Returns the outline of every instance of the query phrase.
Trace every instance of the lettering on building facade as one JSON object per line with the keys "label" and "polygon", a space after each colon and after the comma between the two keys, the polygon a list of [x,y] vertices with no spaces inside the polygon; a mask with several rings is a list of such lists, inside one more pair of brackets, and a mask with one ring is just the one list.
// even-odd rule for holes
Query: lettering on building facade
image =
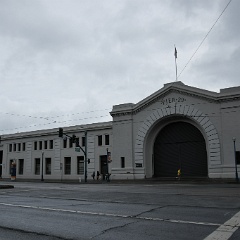
{"label": "lettering on building facade", "polygon": [[165,105],[173,103],[182,103],[186,101],[186,99],[182,97],[168,97],[170,98],[165,98],[160,100],[160,103],[163,105]]}

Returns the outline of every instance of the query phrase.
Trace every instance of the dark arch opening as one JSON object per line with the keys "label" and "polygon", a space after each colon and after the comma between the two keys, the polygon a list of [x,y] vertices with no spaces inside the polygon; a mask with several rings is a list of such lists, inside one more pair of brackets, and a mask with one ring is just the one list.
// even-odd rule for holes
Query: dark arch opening
{"label": "dark arch opening", "polygon": [[169,124],[162,129],[157,136],[154,145],[154,177],[176,177],[178,169],[181,169],[181,177],[207,177],[208,173],[207,160],[206,144],[204,138],[202,134],[196,127],[189,123],[185,122],[175,122]]}

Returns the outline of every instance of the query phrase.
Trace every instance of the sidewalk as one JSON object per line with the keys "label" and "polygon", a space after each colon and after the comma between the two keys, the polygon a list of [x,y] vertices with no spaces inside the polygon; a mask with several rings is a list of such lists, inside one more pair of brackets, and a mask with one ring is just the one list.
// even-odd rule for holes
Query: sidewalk
{"label": "sidewalk", "polygon": [[[80,180],[82,181],[76,180],[58,180],[44,179],[44,181],[43,181],[36,179],[16,179],[14,182],[22,182],[51,183],[57,183],[76,184],[238,184],[235,179],[220,179],[198,178],[181,178],[181,181],[176,178],[160,178],[138,179],[113,179],[115,180],[110,179],[110,181],[102,180],[93,180],[92,178],[88,178],[86,183],[84,178]],[[0,189],[3,188],[12,188],[15,187],[11,185],[11,181],[13,183],[10,179],[1,179],[0,182]],[[2,183],[6,183],[7,184],[2,184]],[[240,187],[240,182],[239,185]]]}

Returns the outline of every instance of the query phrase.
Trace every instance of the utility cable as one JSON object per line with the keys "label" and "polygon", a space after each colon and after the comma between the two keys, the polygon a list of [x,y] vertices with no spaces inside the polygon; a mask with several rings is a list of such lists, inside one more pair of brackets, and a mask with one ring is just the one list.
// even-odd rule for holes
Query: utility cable
{"label": "utility cable", "polygon": [[101,116],[89,117],[79,119],[75,119],[62,121],[54,121],[49,123],[41,124],[36,124],[28,126],[22,127],[20,127],[9,129],[0,130],[0,132],[10,131],[24,129],[30,128],[34,127],[45,126],[53,124],[65,123],[69,122],[78,121],[92,119],[101,118],[109,116],[110,115],[105,115]]}
{"label": "utility cable", "polygon": [[191,61],[195,55],[198,51],[200,47],[201,47],[203,43],[206,39],[216,24],[221,17],[232,1],[233,0],[229,0],[229,1],[219,16],[210,29],[201,42],[193,54],[190,58],[189,60],[181,71],[177,78],[178,79],[181,75],[182,73]]}
{"label": "utility cable", "polygon": [[71,114],[66,114],[54,116],[45,116],[47,117],[39,116],[33,116],[29,115],[21,114],[6,112],[0,112],[0,114],[4,114],[14,116],[21,117],[25,117],[37,119],[42,119],[46,120],[58,118],[60,117],[71,116],[82,114],[88,114],[101,111],[106,111],[106,110],[110,111],[111,109],[108,108],[108,109],[95,110],[84,112],[75,113]]}

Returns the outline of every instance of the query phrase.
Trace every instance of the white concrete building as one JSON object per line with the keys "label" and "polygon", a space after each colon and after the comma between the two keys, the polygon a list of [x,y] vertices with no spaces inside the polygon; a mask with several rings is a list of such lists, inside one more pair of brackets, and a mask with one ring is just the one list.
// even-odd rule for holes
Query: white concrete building
{"label": "white concrete building", "polygon": [[[58,128],[54,129],[48,130],[42,130],[31,132],[20,133],[2,136],[2,145],[1,143],[0,148],[2,167],[2,178],[10,178],[12,162],[16,164],[16,179],[32,179],[65,180],[79,180],[80,177],[82,181],[84,181],[85,175],[85,154],[81,149],[80,152],[75,150],[75,145],[70,138],[60,138],[58,135]],[[101,171],[101,173],[105,173],[107,160],[107,151],[111,153],[112,147],[111,139],[112,139],[112,122],[101,123],[63,128],[64,133],[71,137],[74,133],[79,140],[79,144],[84,151],[87,150],[87,158],[91,162],[87,164],[88,180],[93,172]],[[108,165],[110,170],[111,167],[111,161]]]}
{"label": "white concrete building", "polygon": [[[182,177],[200,178],[236,178],[236,168],[240,168],[239,150],[240,138],[240,87],[221,89],[219,93],[196,88],[185,85],[181,82],[174,82],[164,85],[164,87],[136,104],[130,103],[113,106],[111,113],[114,121],[105,123],[100,123],[64,128],[64,132],[69,135],[74,134],[80,139],[80,144],[84,150],[87,145],[87,157],[91,162],[87,164],[88,180],[94,170],[104,173],[107,162],[107,151],[111,153],[111,161],[107,164],[112,179],[139,179],[157,177],[168,177],[175,178],[180,168]],[[0,146],[0,163],[2,163],[2,178],[9,178],[11,162],[16,162],[17,170],[17,178],[38,179],[43,175],[44,179],[63,180],[73,180],[84,179],[84,152],[76,152],[71,143],[58,137],[58,129],[52,129],[25,133],[21,133],[2,136],[2,142]],[[235,159],[233,138],[236,138],[236,155],[237,165]],[[87,140],[84,146],[85,131],[87,134]]]}

